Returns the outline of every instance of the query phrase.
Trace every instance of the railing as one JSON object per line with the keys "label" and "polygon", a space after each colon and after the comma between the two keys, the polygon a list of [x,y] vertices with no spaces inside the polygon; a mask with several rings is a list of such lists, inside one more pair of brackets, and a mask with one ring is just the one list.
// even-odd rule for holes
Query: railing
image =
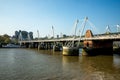
{"label": "railing", "polygon": [[[96,36],[89,38],[82,37],[81,40],[81,41],[86,40],[118,40],[116,39],[120,40],[120,34],[116,35],[117,34],[113,35],[102,35]],[[55,38],[57,39],[52,39],[40,40],[36,40],[22,41],[18,41],[21,42],[55,42],[53,41],[58,42],[62,41],[60,42],[64,41],[68,41],[68,42],[73,40],[73,38],[61,38],[59,39]],[[79,40],[79,36],[78,38],[74,39],[74,41],[78,41]]]}

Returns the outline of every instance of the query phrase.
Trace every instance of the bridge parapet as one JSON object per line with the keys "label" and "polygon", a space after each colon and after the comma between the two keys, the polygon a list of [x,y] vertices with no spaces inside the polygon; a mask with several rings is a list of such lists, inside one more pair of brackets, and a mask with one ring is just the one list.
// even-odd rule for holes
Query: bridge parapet
{"label": "bridge parapet", "polygon": [[[90,40],[98,40],[96,41],[102,40],[106,40],[119,41],[120,39],[120,34],[106,34],[102,35],[104,34],[100,35],[102,34],[95,35],[91,34],[91,38],[90,35],[86,35],[88,34],[85,35],[89,37],[81,37],[81,41]],[[62,42],[75,40],[73,41],[79,41],[79,37],[78,37],[74,39],[72,38],[60,38],[56,39],[58,38],[54,39],[50,39],[38,40],[31,40],[27,41],[29,40],[25,41],[20,41],[18,42],[25,43],[30,43],[34,42],[32,43],[37,42],[57,42],[61,41]],[[90,30],[90,32],[91,32],[91,31]]]}

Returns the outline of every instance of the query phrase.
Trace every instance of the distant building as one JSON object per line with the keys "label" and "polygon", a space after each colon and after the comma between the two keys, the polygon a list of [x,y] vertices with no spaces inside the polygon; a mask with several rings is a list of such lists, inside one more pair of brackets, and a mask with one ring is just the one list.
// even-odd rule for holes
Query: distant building
{"label": "distant building", "polygon": [[33,32],[29,32],[28,35],[29,33],[30,39],[33,39]]}
{"label": "distant building", "polygon": [[20,29],[19,31],[15,31],[15,33],[14,38],[18,40],[32,40],[33,38],[33,32],[21,31]]}

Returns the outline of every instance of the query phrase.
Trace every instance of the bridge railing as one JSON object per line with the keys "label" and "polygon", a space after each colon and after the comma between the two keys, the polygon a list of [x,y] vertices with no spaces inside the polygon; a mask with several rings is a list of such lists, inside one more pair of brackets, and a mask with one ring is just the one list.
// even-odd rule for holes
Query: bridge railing
{"label": "bridge railing", "polygon": [[[95,35],[95,36],[90,38],[86,38],[83,36],[82,35],[81,41],[86,40],[100,40],[113,39],[119,39],[120,41],[120,34],[112,34],[108,35]],[[73,39],[72,37],[68,37],[66,38],[60,38],[50,39],[46,39],[36,40],[22,41],[18,41],[21,42],[52,42],[57,41],[55,42],[60,41],[72,41]],[[74,39],[76,41],[79,41],[79,37],[78,37]]]}

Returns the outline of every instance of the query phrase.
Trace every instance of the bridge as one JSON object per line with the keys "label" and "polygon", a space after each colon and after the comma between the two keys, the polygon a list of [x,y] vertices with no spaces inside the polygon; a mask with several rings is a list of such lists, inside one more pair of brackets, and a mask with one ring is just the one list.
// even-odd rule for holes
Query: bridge
{"label": "bridge", "polygon": [[[101,34],[95,35],[92,37],[86,38],[85,36],[81,37],[81,41],[88,40],[107,40],[120,41],[120,33],[114,33],[110,34]],[[67,38],[60,38],[50,39],[46,39],[32,40],[23,40],[18,42],[21,43],[30,43],[34,42],[32,43],[37,42],[61,42],[64,41],[62,42],[69,41],[74,41],[72,40],[77,41],[79,41],[80,38],[78,37],[74,39],[75,38],[71,38],[69,37]]]}
{"label": "bridge", "polygon": [[[100,53],[104,53],[102,52],[109,54],[113,51],[113,42],[116,41],[120,41],[120,34],[119,32],[115,33],[98,34],[95,35],[94,36],[91,30],[87,30],[85,34],[86,35],[83,35],[83,31],[85,27],[86,23],[88,19],[89,18],[85,18],[84,23],[83,21],[81,32],[79,37],[76,36],[76,30],[78,22],[78,20],[76,21],[75,26],[75,33],[73,37],[71,39],[70,37],[66,38],[58,38],[39,40],[29,40],[25,41],[21,40],[19,41],[21,45],[25,45],[26,47],[33,48],[38,48],[38,50],[43,49],[53,49],[54,51],[59,50],[61,50],[61,47],[64,53],[65,51],[65,55],[73,55],[77,53],[78,56],[78,51],[79,47],[83,47],[84,54],[82,55],[87,55],[87,53],[94,54],[93,53],[94,51],[96,54],[96,50],[97,52],[99,51]],[[108,26],[107,29],[108,33],[110,31]],[[81,41],[83,44],[84,45],[80,45]],[[66,45],[66,49],[65,47]],[[92,51],[92,53],[90,52]],[[53,32],[54,34],[54,31]]]}
{"label": "bridge", "polygon": [[[98,50],[98,47],[100,50],[98,51],[101,51],[102,50],[103,52],[113,52],[110,50],[113,50],[113,42],[116,41],[120,41],[120,33],[103,34],[95,35],[90,35],[92,34],[90,30],[86,31],[86,32],[85,36],[82,36],[80,41],[80,38],[79,37],[73,38],[58,38],[52,39],[36,40],[20,41],[19,42],[23,45],[24,45],[29,48],[33,48],[44,49],[53,49],[53,46],[59,45],[59,48],[56,48],[56,50],[61,50],[59,49],[63,47],[61,46],[66,46],[72,42],[73,40],[74,42],[74,44],[80,44],[81,41],[83,44],[82,47],[97,48]],[[110,51],[105,51],[105,50],[109,50]],[[103,49],[103,47],[105,49],[103,50]],[[102,48],[101,50],[100,47],[101,48]],[[85,54],[86,56],[86,53]]]}

